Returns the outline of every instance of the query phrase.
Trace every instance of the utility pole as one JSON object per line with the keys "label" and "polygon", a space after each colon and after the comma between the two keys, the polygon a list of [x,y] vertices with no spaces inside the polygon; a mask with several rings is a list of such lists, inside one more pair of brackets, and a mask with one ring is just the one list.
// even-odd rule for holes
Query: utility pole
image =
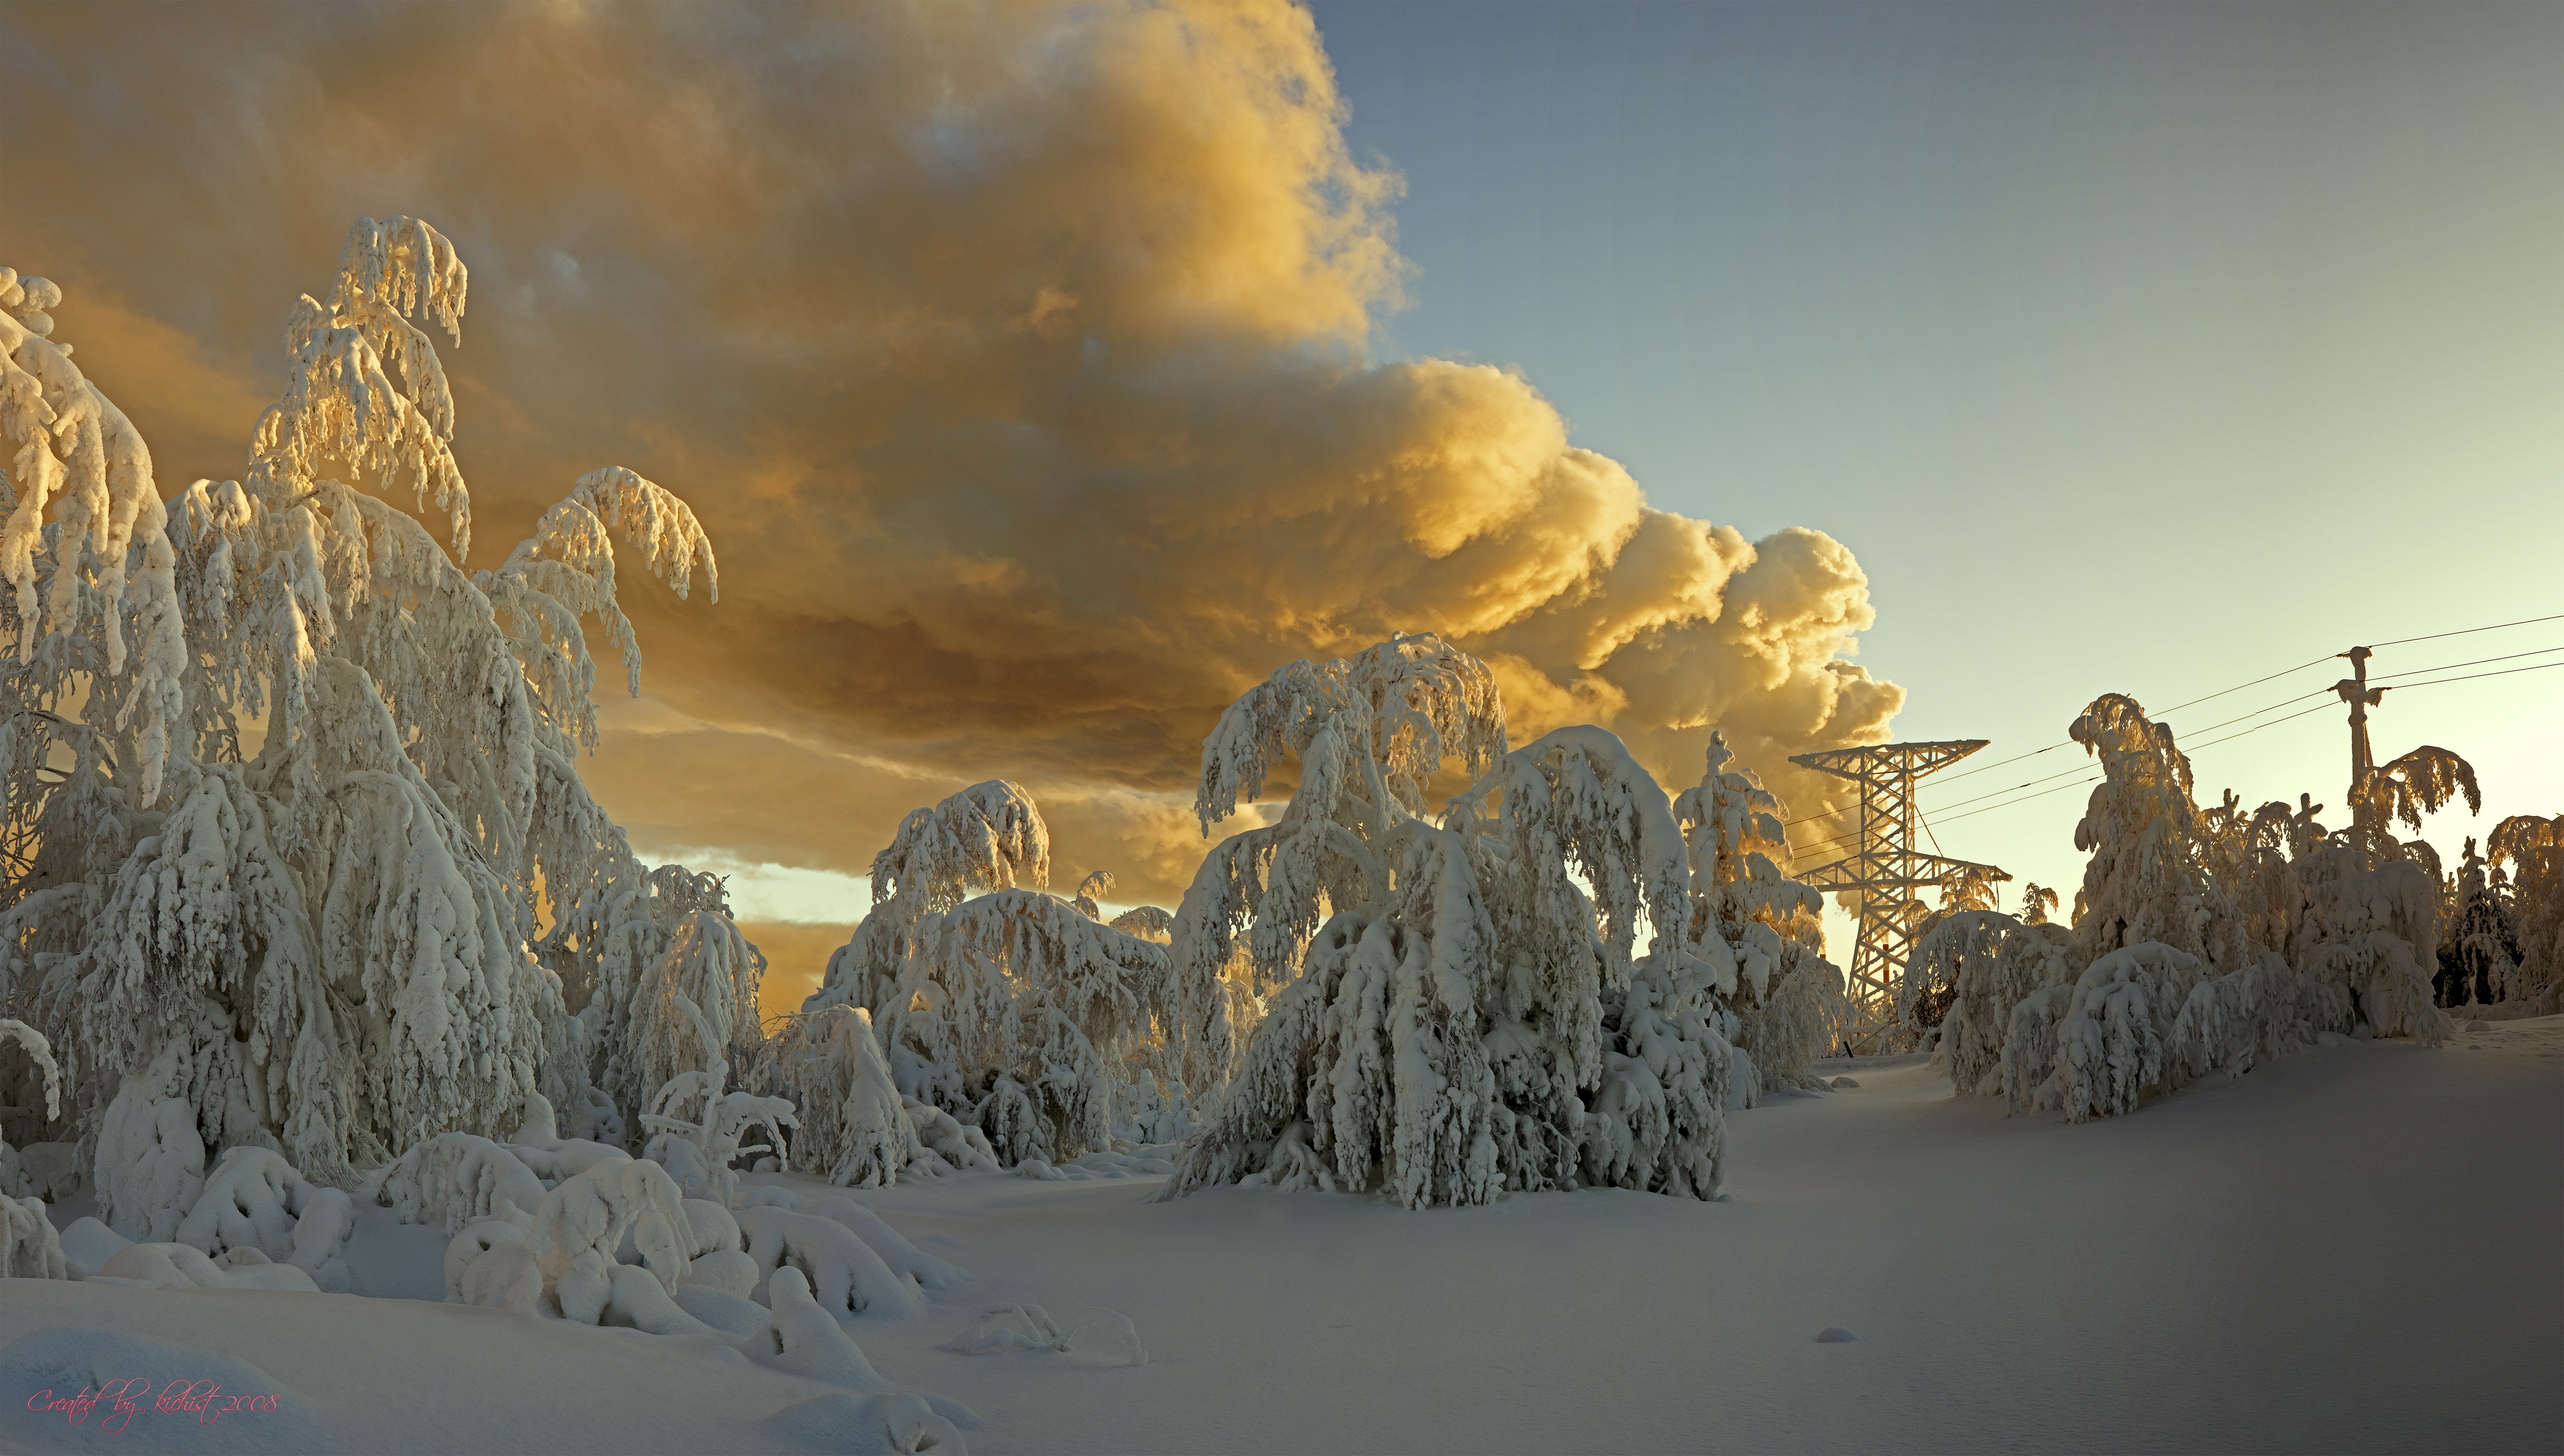
{"label": "utility pole", "polygon": [[2368,709],[2379,705],[2386,688],[2368,688],[2365,666],[2372,653],[2368,647],[2358,645],[2338,656],[2352,661],[2355,677],[2339,680],[2333,688],[2350,709],[2351,750],[2350,800],[2354,829],[2370,829],[2370,813],[2363,788],[2375,767],[2368,729]]}

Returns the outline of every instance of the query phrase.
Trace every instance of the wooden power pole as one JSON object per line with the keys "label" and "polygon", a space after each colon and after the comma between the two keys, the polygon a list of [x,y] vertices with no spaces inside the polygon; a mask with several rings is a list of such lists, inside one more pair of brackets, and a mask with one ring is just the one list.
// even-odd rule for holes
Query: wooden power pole
{"label": "wooden power pole", "polygon": [[2367,686],[2366,663],[2373,654],[2369,647],[2357,646],[2338,656],[2352,661],[2355,676],[2338,681],[2333,689],[2349,707],[2351,762],[2350,800],[2354,829],[2370,829],[2370,812],[2363,789],[2375,767],[2368,728],[2368,709],[2379,705],[2386,689]]}

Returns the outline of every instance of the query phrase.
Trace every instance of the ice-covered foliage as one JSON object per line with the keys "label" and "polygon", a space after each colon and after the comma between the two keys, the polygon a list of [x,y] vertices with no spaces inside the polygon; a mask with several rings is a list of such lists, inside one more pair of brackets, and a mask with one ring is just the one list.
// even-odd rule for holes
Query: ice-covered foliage
{"label": "ice-covered foliage", "polygon": [[2368,769],[2351,791],[2363,823],[2380,828],[2397,821],[2418,832],[2424,814],[2435,812],[2462,795],[2471,813],[2480,811],[2481,797],[2471,764],[2451,750],[2434,745],[2424,745],[2383,764]]}
{"label": "ice-covered foliage", "polygon": [[[142,440],[52,335],[59,289],[0,269],[0,434],[6,434],[0,632],[16,649],[1,679],[0,1010],[33,1024],[77,1071],[56,1135],[96,1156],[102,1213],[127,1232],[164,1242],[193,1203],[209,1150],[266,1147],[315,1184],[353,1187],[355,1172],[449,1130],[493,1135],[531,1095],[591,1109],[649,975],[698,910],[723,919],[689,943],[720,942],[725,908],[644,869],[580,783],[572,756],[595,736],[583,619],[595,618],[634,674],[640,658],[615,597],[617,542],[675,591],[714,571],[709,541],[682,501],[626,470],[592,471],[494,571],[466,572],[470,498],[453,448],[455,404],[428,329],[458,330],[468,278],[449,241],[423,221],[360,219],[324,300],[301,299],[287,330],[287,387],[257,425],[241,481],[199,481],[162,503]],[[653,1085],[639,1061],[620,1069],[627,1109]],[[704,952],[677,967],[735,974],[740,957]],[[718,1026],[723,1015],[698,976],[682,987]],[[435,532],[388,496],[440,518]]]}
{"label": "ice-covered foliage", "polygon": [[[1432,636],[1397,636],[1348,661],[1292,664],[1238,700],[1205,743],[1196,807],[1205,829],[1253,793],[1285,752],[1299,755],[1299,784],[1278,822],[1234,836],[1214,851],[1178,910],[1174,934],[1175,1012],[1195,1048],[1217,1048],[1226,1034],[1218,986],[1241,949],[1252,985],[1279,985],[1204,1133],[1188,1144],[1161,1198],[1227,1181],[1380,1191],[1406,1205],[1488,1202],[1504,1191],[1600,1183],[1712,1197],[1723,1153],[1738,957],[1721,938],[1693,939],[1689,851],[1665,794],[1607,731],[1569,728],[1508,752],[1500,705],[1485,667]],[[1421,790],[1447,756],[1477,779],[1434,823],[1424,817]],[[1647,957],[1632,955],[1642,930],[1654,938]]]}
{"label": "ice-covered foliage", "polygon": [[1713,730],[1703,780],[1677,797],[1674,811],[1685,832],[1690,861],[1692,907],[1687,938],[1695,953],[1716,964],[1733,957],[1738,973],[1720,989],[1728,994],[1739,1023],[1732,1038],[1751,1061],[1763,1093],[1816,1085],[1814,1066],[1845,1012],[1842,972],[1822,955],[1821,896],[1779,870],[1773,855],[1789,856],[1780,818],[1783,807],[1750,771],[1735,767],[1723,733]]}
{"label": "ice-covered foliage", "polygon": [[658,1089],[696,1069],[748,1055],[760,1038],[756,992],[766,962],[724,911],[708,909],[690,912],[678,923],[665,948],[638,985],[624,1043],[608,1056],[606,1092],[619,1102]]}

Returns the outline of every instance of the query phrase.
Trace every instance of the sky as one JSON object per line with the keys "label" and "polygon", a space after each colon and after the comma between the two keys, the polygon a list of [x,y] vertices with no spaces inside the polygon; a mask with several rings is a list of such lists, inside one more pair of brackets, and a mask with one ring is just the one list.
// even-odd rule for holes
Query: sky
{"label": "sky", "polygon": [[[2188,743],[2253,730],[2265,718],[2214,726],[2336,682],[2345,648],[2564,612],[2555,551],[2564,534],[2564,8],[2524,5],[1495,5],[1353,3],[1316,9],[1352,108],[1350,142],[1400,167],[1399,248],[1418,264],[1413,307],[1385,320],[1386,352],[1507,360],[1538,382],[1581,444],[1620,461],[1663,509],[1734,522],[1749,537],[1787,521],[1820,528],[1856,553],[1878,615],[1857,660],[1909,692],[1894,737],[1991,739],[1922,798],[1972,816],[1932,835],[1942,849],[2071,893],[2082,867],[2070,840],[2083,795],[2071,745],[1962,778],[1957,774],[2057,743],[2083,703],[2117,691],[2159,710],[2278,672],[2299,671],[2168,717]],[[2449,860],[2505,814],[2564,806],[2562,668],[2387,695],[2372,724],[2379,757],[2442,743],[2476,765],[2486,805],[2434,817],[2427,832]],[[2347,710],[2335,706],[2199,752],[2201,797],[2344,799]],[[2564,645],[2564,621],[2380,649],[2375,676]],[[2553,654],[2460,669],[2473,674],[2564,658]],[[2027,781],[2047,797],[1981,796]]]}
{"label": "sky", "polygon": [[[1672,788],[1692,782],[1712,723],[1807,816],[1840,805],[1790,754],[1886,738],[1989,737],[1981,763],[2049,746],[2093,695],[2123,691],[2156,708],[2298,669],[2170,717],[2183,733],[2323,686],[2339,649],[2564,612],[2552,565],[2564,514],[2564,11],[2552,7],[1345,5],[279,6],[0,6],[0,112],[14,147],[0,261],[62,282],[61,336],[152,441],[162,490],[239,474],[249,427],[284,377],[278,331],[297,293],[320,293],[354,217],[413,213],[451,234],[474,273],[462,347],[447,349],[483,567],[590,467],[626,464],[690,500],[722,554],[720,601],[625,587],[648,659],[642,699],[612,702],[586,776],[644,853],[722,870],[771,960],[769,1007],[797,997],[867,900],[859,877],[905,811],[984,776],[1025,782],[1053,824],[1056,889],[1112,868],[1125,898],[1173,905],[1204,847],[1189,793],[1199,737],[1234,695],[1293,657],[1347,654],[1394,630],[1440,630],[1496,665],[1519,741],[1562,723],[1603,722]],[[2430,826],[2445,851],[2510,812],[2555,812],[2564,669],[2390,694],[2375,723],[2380,755],[2435,741],[2476,764],[2487,802]],[[2079,793],[1958,802],[2075,764],[2070,746],[1936,788],[1938,846],[2070,891]],[[2347,754],[2337,708],[2205,749],[2202,789],[2338,801]],[[2564,645],[2562,621],[2380,649],[2377,674]]]}

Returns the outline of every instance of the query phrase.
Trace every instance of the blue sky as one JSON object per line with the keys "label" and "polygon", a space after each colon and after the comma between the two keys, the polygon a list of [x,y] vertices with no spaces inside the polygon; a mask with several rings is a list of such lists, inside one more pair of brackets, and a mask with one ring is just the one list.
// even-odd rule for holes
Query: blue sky
{"label": "blue sky", "polygon": [[[2092,695],[2125,690],[2157,710],[2360,644],[2564,612],[2555,566],[2564,499],[2564,7],[1604,5],[1363,3],[1315,7],[1351,106],[1350,139],[1404,172],[1398,243],[1418,270],[1376,342],[1387,354],[1470,357],[1519,367],[1571,420],[1575,442],[1621,460],[1660,506],[1760,532],[1808,523],[1853,546],[1880,614],[1861,661],[1912,691],[1899,737],[1991,737],[1979,764],[2050,744]],[[2449,851],[2504,814],[2564,807],[2554,725],[2562,668],[2390,695],[2374,726],[2380,756],[2437,741],[2474,761],[2488,796],[2483,816],[2441,815],[2429,833]],[[2203,750],[2201,790],[2341,802],[2347,736],[2338,708]],[[1943,847],[2069,890],[2081,872],[2070,842],[2080,789],[1951,823]],[[2560,621],[2382,650],[2377,674],[2564,645]],[[2327,665],[2171,715],[2195,743],[2255,726],[2208,727],[2332,682]],[[2074,765],[2062,748],[1928,795],[1946,805]]]}

